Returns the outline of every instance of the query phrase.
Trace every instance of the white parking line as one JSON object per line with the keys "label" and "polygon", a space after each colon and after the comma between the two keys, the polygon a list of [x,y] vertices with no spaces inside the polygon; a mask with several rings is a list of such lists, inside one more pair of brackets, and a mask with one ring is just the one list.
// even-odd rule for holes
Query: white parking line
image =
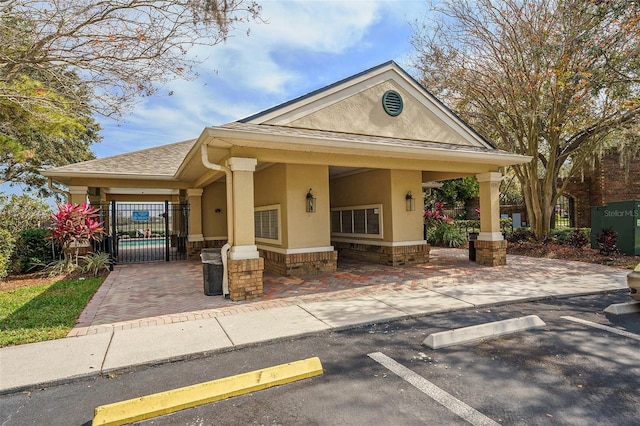
{"label": "white parking line", "polygon": [[606,331],[613,333],[636,340],[640,341],[640,335],[639,335],[622,330],[592,322],[574,317],[570,316],[562,316],[561,318],[575,322],[583,324],[588,326]]}
{"label": "white parking line", "polygon": [[400,364],[391,358],[380,352],[367,354],[372,359],[385,367],[434,400],[471,424],[477,426],[500,426],[500,424],[494,421],[468,405],[449,394],[421,376]]}

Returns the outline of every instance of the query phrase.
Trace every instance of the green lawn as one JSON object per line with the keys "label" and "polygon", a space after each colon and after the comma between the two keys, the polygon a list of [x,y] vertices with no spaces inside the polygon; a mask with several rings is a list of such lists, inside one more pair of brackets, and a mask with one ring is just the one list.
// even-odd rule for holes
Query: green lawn
{"label": "green lawn", "polygon": [[0,293],[0,347],[30,343],[61,338],[66,336],[73,326],[76,319],[105,278],[97,278],[64,280],[45,285],[21,288]]}

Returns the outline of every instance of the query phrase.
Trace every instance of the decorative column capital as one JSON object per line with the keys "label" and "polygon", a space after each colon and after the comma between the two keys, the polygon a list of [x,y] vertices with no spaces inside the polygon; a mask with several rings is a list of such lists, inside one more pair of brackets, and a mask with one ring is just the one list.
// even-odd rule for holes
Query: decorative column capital
{"label": "decorative column capital", "polygon": [[485,173],[478,174],[477,173],[476,178],[478,182],[501,182],[503,179],[503,175],[499,172],[487,172]]}
{"label": "decorative column capital", "polygon": [[231,171],[241,171],[254,172],[256,168],[257,163],[257,159],[253,158],[232,157],[227,160],[227,165]]}
{"label": "decorative column capital", "polygon": [[76,195],[87,195],[88,193],[88,186],[69,186],[68,189],[69,194]]}
{"label": "decorative column capital", "polygon": [[203,189],[201,188],[191,188],[186,190],[187,197],[201,197],[203,193]]}

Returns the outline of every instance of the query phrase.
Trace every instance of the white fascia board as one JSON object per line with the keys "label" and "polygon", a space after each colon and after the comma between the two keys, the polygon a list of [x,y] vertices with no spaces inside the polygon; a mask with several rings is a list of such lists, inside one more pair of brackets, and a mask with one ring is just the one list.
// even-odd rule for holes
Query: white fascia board
{"label": "white fascia board", "polygon": [[46,177],[81,178],[112,179],[148,180],[179,182],[173,175],[156,175],[134,174],[103,173],[83,172],[49,172],[45,171],[41,173]]}
{"label": "white fascia board", "polygon": [[400,158],[448,161],[459,161],[473,163],[491,164],[501,166],[528,163],[532,157],[498,151],[492,152],[477,152],[430,147],[423,147],[389,144],[384,145],[344,139],[317,137],[306,135],[290,135],[259,133],[241,130],[224,128],[208,128],[210,136],[217,140],[211,143],[215,146],[218,139],[225,144],[232,143],[237,146],[267,149],[275,149],[306,152],[368,156],[382,156]]}

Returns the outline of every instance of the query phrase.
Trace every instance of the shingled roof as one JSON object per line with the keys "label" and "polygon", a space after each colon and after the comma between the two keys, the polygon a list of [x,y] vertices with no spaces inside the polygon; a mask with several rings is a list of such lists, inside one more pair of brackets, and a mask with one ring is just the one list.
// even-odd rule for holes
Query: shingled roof
{"label": "shingled roof", "polygon": [[189,151],[197,140],[193,139],[186,141],[159,146],[123,154],[77,163],[49,169],[43,172],[45,176],[68,175],[80,174],[103,175],[137,175],[143,177],[173,177]]}

